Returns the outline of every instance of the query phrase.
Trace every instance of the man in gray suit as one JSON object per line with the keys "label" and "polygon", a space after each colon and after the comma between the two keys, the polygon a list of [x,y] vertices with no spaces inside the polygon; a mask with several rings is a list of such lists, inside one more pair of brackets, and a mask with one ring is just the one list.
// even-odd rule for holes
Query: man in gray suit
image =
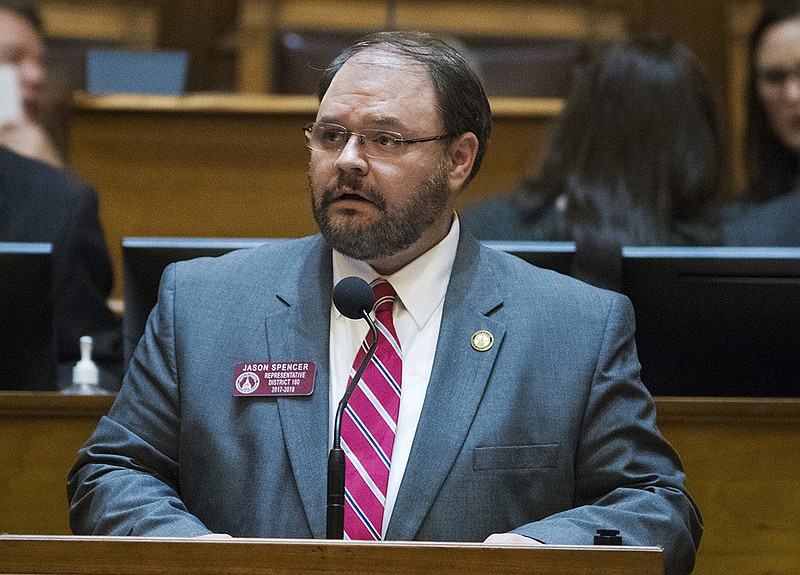
{"label": "man in gray suit", "polygon": [[[623,296],[594,288],[484,247],[459,226],[452,199],[477,173],[491,129],[489,105],[479,82],[459,53],[425,34],[393,32],[374,35],[343,52],[322,76],[317,121],[305,128],[311,158],[309,174],[313,211],[322,234],[168,267],[162,279],[159,298],[114,405],[82,450],[68,480],[74,533],[179,536],[325,537],[326,521],[326,461],[333,434],[334,416],[367,325],[341,315],[331,303],[333,285],[346,276],[387,279],[398,295],[392,307],[393,327],[379,330],[402,357],[402,384],[397,415],[382,414],[392,428],[385,482],[369,483],[382,508],[374,527],[377,538],[527,544],[591,544],[597,528],[619,529],[624,544],[663,546],[669,574],[690,573],[701,532],[700,516],[685,489],[680,460],[656,429],[654,403],[639,379],[630,303]],[[289,380],[257,396],[254,381],[276,365]],[[290,383],[312,380],[307,364],[315,368],[313,391]],[[348,501],[360,487],[348,481]]]}

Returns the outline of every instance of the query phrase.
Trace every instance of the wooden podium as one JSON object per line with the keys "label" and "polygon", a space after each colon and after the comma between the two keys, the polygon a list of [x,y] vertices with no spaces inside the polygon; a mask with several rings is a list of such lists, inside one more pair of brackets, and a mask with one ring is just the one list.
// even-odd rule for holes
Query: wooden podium
{"label": "wooden podium", "polygon": [[317,540],[288,540],[242,539],[209,540],[164,538],[37,536],[1,536],[0,541],[0,575],[15,574],[153,575],[166,573],[177,575],[235,574],[240,575],[358,575],[372,574],[393,575],[454,575],[475,574],[530,575],[664,575],[663,550],[652,547],[597,546],[552,546],[532,547],[488,546],[476,543],[352,542]]}

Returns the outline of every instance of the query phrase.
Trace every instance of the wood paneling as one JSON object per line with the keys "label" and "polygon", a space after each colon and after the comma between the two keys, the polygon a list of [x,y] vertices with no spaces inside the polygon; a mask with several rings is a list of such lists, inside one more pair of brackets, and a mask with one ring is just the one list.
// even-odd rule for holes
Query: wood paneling
{"label": "wood paneling", "polygon": [[[410,0],[340,0],[334,3],[324,0],[241,0],[239,6],[240,63],[237,84],[239,91],[265,92],[273,85],[270,64],[273,58],[273,44],[268,40],[288,26],[325,30],[418,29],[442,32],[446,34],[477,34],[491,36],[548,36],[578,38],[606,38],[626,31],[626,15],[620,0],[595,0],[591,2],[572,0],[553,1],[507,0],[424,1]],[[265,62],[268,66],[253,66],[253,62]]]}
{"label": "wood paneling", "polygon": [[47,0],[41,3],[49,33],[67,37],[116,39],[131,48],[180,48],[192,51],[189,86],[193,90],[231,90],[266,93],[273,84],[273,39],[284,26],[302,26],[335,29],[423,28],[450,33],[475,33],[491,35],[560,36],[583,38],[607,38],[628,31],[645,31],[673,35],[685,43],[699,56],[717,88],[725,122],[730,131],[730,163],[725,172],[732,187],[727,193],[735,196],[745,182],[742,159],[745,58],[742,53],[749,28],[758,13],[763,0],[677,0],[669,3],[661,0],[435,0],[204,0],[200,2],[157,0]]}
{"label": "wood paneling", "polygon": [[700,508],[705,528],[697,558],[696,575],[738,575],[795,574],[800,563],[800,421],[800,399],[701,399],[661,398],[658,403],[658,421],[663,433],[681,456],[686,470],[688,488]]}
{"label": "wood paneling", "polygon": [[76,460],[79,447],[91,434],[100,418],[110,408],[113,398],[108,396],[63,396],[56,393],[36,392],[0,392],[0,533],[21,533],[55,535],[69,533],[66,481],[67,473]]}
{"label": "wood paneling", "polygon": [[161,7],[165,0],[97,0],[93,1],[81,0],[43,0],[39,4],[46,33],[51,36],[70,38],[120,40],[122,44],[132,49],[154,49],[157,44]]}

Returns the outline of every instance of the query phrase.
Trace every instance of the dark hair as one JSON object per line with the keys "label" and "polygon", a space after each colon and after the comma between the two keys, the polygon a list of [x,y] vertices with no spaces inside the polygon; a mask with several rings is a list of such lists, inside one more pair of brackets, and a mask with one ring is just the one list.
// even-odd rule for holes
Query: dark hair
{"label": "dark hair", "polygon": [[769,28],[784,21],[800,17],[800,0],[782,0],[769,3],[764,9],[750,36],[749,43],[749,75],[747,93],[747,128],[745,161],[748,183],[747,197],[752,200],[761,201],[781,195],[790,191],[800,170],[800,157],[781,140],[771,127],[757,91],[756,56],[764,36]]}
{"label": "dark hair", "polygon": [[5,10],[18,16],[24,20],[37,32],[39,36],[44,36],[44,26],[38,9],[33,2],[6,0],[0,0],[0,11]]}
{"label": "dark hair", "polygon": [[669,38],[630,38],[610,41],[576,71],[576,76],[562,112],[556,123],[552,142],[538,177],[523,184],[516,196],[525,217],[533,217],[561,196],[566,197],[570,239],[594,245],[657,245],[671,242],[675,221],[690,222],[699,216],[717,195],[720,186],[721,136],[717,103],[709,83],[698,62],[688,48]]}
{"label": "dark hair", "polygon": [[463,56],[448,44],[429,33],[400,31],[374,33],[365,37],[339,54],[323,72],[317,87],[317,96],[321,101],[336,74],[346,61],[358,53],[374,49],[398,55],[425,65],[432,81],[443,119],[445,132],[452,135],[460,135],[469,131],[476,135],[479,145],[474,165],[465,185],[473,179],[480,167],[492,127],[491,111],[485,92],[477,76]]}

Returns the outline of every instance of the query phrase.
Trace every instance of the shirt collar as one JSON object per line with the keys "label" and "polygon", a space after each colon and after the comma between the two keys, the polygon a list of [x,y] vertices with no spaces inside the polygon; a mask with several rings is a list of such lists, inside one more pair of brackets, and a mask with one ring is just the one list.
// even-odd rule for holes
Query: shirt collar
{"label": "shirt collar", "polygon": [[[404,306],[419,329],[423,328],[443,300],[446,292],[456,254],[460,231],[459,217],[455,213],[449,233],[439,243],[398,271],[386,277],[397,293],[399,302]],[[352,276],[360,277],[369,283],[381,276],[367,263],[344,255],[333,249],[333,286],[345,277]],[[333,305],[337,320],[341,315]]]}

